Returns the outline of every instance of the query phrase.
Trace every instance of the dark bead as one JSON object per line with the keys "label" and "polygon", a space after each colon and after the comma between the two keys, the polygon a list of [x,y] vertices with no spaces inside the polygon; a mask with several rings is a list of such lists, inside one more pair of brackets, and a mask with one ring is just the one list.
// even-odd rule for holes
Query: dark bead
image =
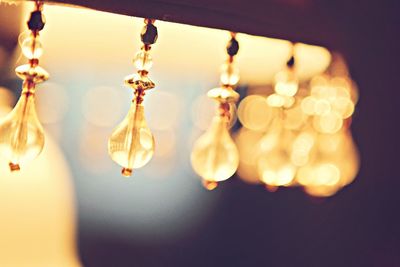
{"label": "dark bead", "polygon": [[233,56],[235,56],[238,52],[239,48],[239,44],[237,40],[234,38],[232,38],[229,42],[227,46],[227,51],[228,55]]}
{"label": "dark bead", "polygon": [[45,19],[41,11],[36,11],[32,12],[28,22],[27,21],[28,27],[31,31],[39,31],[43,29],[45,24]]}
{"label": "dark bead", "polygon": [[158,37],[158,34],[157,27],[150,23],[144,26],[141,33],[141,39],[144,44],[150,45],[155,43]]}
{"label": "dark bead", "polygon": [[293,68],[295,63],[295,59],[294,56],[290,56],[292,57],[287,61],[286,65],[288,66],[286,67]]}

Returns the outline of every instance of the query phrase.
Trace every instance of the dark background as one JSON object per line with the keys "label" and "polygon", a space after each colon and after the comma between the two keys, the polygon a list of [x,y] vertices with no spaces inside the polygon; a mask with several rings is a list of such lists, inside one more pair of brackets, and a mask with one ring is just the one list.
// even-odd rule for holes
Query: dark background
{"label": "dark background", "polygon": [[[261,186],[248,186],[235,177],[217,188],[224,191],[224,197],[219,200],[218,208],[197,228],[183,238],[169,242],[148,243],[120,238],[109,233],[91,235],[90,226],[81,222],[79,226],[79,253],[84,266],[106,267],[151,266],[364,266],[394,267],[400,266],[400,179],[398,115],[400,94],[399,51],[400,46],[399,29],[399,1],[360,1],[276,0],[256,1],[190,0],[184,1],[165,1],[80,1],[66,1],[106,10],[132,15],[152,17],[185,23],[238,31],[322,45],[341,52],[347,60],[352,77],[358,84],[360,96],[352,126],[353,134],[361,155],[361,168],[355,182],[332,197],[322,200],[311,199],[298,189],[284,189],[270,194]],[[0,40],[7,45],[8,40]]]}

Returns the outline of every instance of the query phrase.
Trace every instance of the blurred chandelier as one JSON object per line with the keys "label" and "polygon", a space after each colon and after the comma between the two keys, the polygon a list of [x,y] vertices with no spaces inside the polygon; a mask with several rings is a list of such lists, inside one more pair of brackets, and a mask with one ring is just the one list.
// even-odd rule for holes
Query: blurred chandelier
{"label": "blurred chandelier", "polygon": [[[340,58],[335,57],[329,69],[326,74],[313,77],[310,82],[299,84],[297,80],[293,54],[292,58],[288,61],[287,68],[276,75],[274,92],[268,95],[252,94],[242,100],[238,110],[238,116],[243,126],[236,137],[240,153],[240,163],[238,173],[243,180],[253,183],[261,182],[265,184],[268,190],[273,191],[280,187],[302,186],[307,193],[313,196],[322,197],[331,196],[341,188],[353,181],[358,171],[359,165],[359,156],[350,131],[351,118],[357,101],[357,90],[353,81],[343,71],[343,65]],[[274,115],[270,117],[259,113],[254,109],[268,110]],[[263,128],[253,122],[256,115],[258,120],[264,118]]]}
{"label": "blurred chandelier", "polygon": [[[205,187],[210,190],[216,187],[217,183],[228,179],[236,173],[245,181],[265,184],[269,191],[273,191],[280,187],[302,186],[308,194],[321,197],[330,196],[354,180],[359,168],[359,159],[357,150],[351,135],[350,126],[358,96],[356,86],[343,67],[341,59],[335,56],[327,73],[314,77],[309,81],[300,80],[297,67],[296,44],[292,45],[291,54],[285,67],[275,75],[274,87],[259,91],[248,90],[248,96],[241,100],[236,115],[236,104],[241,96],[234,90],[239,81],[239,71],[235,63],[240,46],[235,33],[232,33],[227,48],[228,59],[221,67],[220,86],[209,91],[207,96],[217,102],[217,111],[208,130],[195,142],[191,156],[192,167],[201,178]],[[42,127],[36,115],[34,102],[36,85],[48,79],[48,73],[37,64],[43,51],[38,32],[44,28],[44,18],[42,14],[43,1],[35,1],[35,9],[31,14],[28,24],[31,35],[21,42],[22,53],[29,59],[29,63],[16,68],[17,76],[23,79],[23,83],[21,96],[13,111],[0,123],[0,156],[9,160],[10,171],[15,171],[39,155],[44,145],[44,135]],[[153,63],[150,53],[151,46],[156,42],[158,34],[154,19],[145,19],[145,25],[141,34],[142,47],[133,60],[138,72],[125,78],[125,83],[133,89],[134,97],[127,115],[112,133],[108,143],[108,150],[111,158],[122,167],[122,174],[129,177],[134,169],[141,168],[149,162],[153,156],[155,144],[154,138],[145,120],[143,101],[146,91],[156,86],[147,75]],[[237,115],[242,127],[231,137],[230,129],[236,121]]]}

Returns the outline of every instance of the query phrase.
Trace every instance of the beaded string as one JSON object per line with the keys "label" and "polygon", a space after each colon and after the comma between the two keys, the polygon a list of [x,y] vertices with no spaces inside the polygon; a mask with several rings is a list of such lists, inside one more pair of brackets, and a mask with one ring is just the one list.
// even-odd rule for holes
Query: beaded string
{"label": "beaded string", "polygon": [[129,86],[134,90],[135,98],[133,99],[138,105],[142,103],[145,94],[145,90],[151,89],[155,87],[155,83],[148,78],[148,74],[151,67],[153,63],[152,58],[150,54],[151,46],[157,41],[158,35],[157,27],[154,25],[155,19],[144,19],[145,25],[141,32],[141,40],[143,44],[140,51],[135,55],[133,62],[135,66],[138,70],[137,73],[130,75],[125,78],[125,83]]}
{"label": "beaded string", "polygon": [[[208,91],[207,96],[212,99],[216,100],[218,103],[218,111],[217,116],[218,116],[225,121],[227,128],[232,116],[232,106],[239,100],[239,95],[234,89],[236,85],[239,81],[239,72],[238,68],[234,65],[234,60],[239,50],[239,44],[236,38],[236,33],[231,32],[231,38],[228,43],[226,49],[228,56],[226,62],[222,65],[220,78],[221,86],[217,88],[212,89]],[[217,187],[218,182],[203,179],[203,186],[208,189],[212,190]]]}
{"label": "beaded string", "polygon": [[[148,76],[149,71],[152,66],[153,62],[150,53],[151,47],[156,41],[158,37],[158,33],[157,28],[154,24],[155,20],[151,19],[144,19],[145,25],[141,32],[141,40],[143,44],[140,51],[135,55],[133,62],[138,71],[135,73],[130,75],[125,78],[125,84],[132,88],[134,91],[134,97],[132,102],[136,103],[136,109],[140,106],[144,99],[145,91],[151,89],[155,87],[155,83],[150,80]],[[132,174],[132,168],[124,167],[121,174],[127,177]],[[132,140],[137,137],[132,136]],[[133,150],[132,146],[129,150]],[[137,116],[137,111],[134,115]],[[128,154],[133,154],[132,151]]]}
{"label": "beaded string", "polygon": [[[27,25],[30,31],[30,36],[23,40],[21,44],[22,53],[29,61],[30,63],[19,66],[15,69],[16,74],[19,78],[23,80],[22,90],[21,97],[24,96],[27,98],[34,97],[35,93],[35,89],[37,84],[45,81],[49,78],[48,72],[39,66],[39,59],[43,52],[42,45],[39,39],[39,32],[44,28],[45,24],[45,19],[42,13],[43,5],[43,1],[35,1],[34,11],[31,12]],[[11,171],[16,171],[20,170],[20,166],[16,163],[10,162],[9,165]],[[24,112],[26,111],[24,107]]]}
{"label": "beaded string", "polygon": [[239,94],[233,90],[238,82],[240,77],[238,68],[234,65],[234,60],[239,50],[239,44],[236,38],[236,33],[231,32],[231,38],[228,43],[226,49],[228,57],[226,61],[221,68],[221,73],[220,77],[221,87],[212,89],[208,92],[207,96],[215,100],[219,103],[218,110],[220,116],[227,118],[227,121],[229,121],[231,117],[231,106],[236,103],[239,98]]}

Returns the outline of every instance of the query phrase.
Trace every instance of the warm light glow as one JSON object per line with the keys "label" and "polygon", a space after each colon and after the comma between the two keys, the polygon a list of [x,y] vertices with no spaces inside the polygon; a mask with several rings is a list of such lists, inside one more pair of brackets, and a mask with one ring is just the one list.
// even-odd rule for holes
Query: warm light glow
{"label": "warm light glow", "polygon": [[261,140],[259,145],[260,149],[257,165],[258,173],[261,180],[268,185],[279,186],[289,185],[294,180],[296,171],[295,166],[293,166],[290,160],[289,143],[292,138],[290,137],[290,133],[284,130],[280,120],[279,119],[275,119],[274,123],[270,130]]}
{"label": "warm light glow", "polygon": [[306,124],[308,119],[307,115],[302,112],[301,106],[297,100],[295,103],[291,105],[291,108],[283,111],[284,113],[283,117],[284,115],[283,125],[285,129],[292,130],[301,130]]}
{"label": "warm light glow", "polygon": [[301,185],[305,186],[305,191],[311,195],[315,196],[324,197],[332,195],[342,187],[352,182],[356,176],[359,166],[358,154],[356,150],[350,134],[344,131],[341,131],[333,135],[331,134],[318,135],[317,141],[313,146],[311,153],[313,154],[313,158],[299,169],[297,175],[297,180]]}
{"label": "warm light glow", "polygon": [[267,97],[267,102],[269,106],[274,107],[280,107],[284,106],[285,102],[285,97],[278,94],[272,94]]}
{"label": "warm light glow", "polygon": [[326,115],[318,116],[319,117],[314,117],[313,121],[313,125],[315,129],[322,133],[327,133],[332,134],[337,132],[341,129],[343,125],[343,121],[341,117],[335,112],[331,112]]}
{"label": "warm light glow", "polygon": [[234,139],[237,145],[239,151],[240,159],[240,163],[237,172],[239,178],[246,182],[253,184],[257,184],[261,182],[260,181],[257,170],[257,160],[259,152],[259,144],[260,140],[263,136],[263,133],[259,131],[253,131],[242,127],[236,135]]}
{"label": "warm light glow", "polygon": [[310,96],[305,97],[302,101],[301,106],[303,112],[308,115],[313,116],[313,127],[318,131],[322,133],[328,133],[333,134],[342,129],[344,119],[351,117],[354,111],[357,96],[355,87],[347,79],[340,77],[330,77],[322,75],[313,78],[310,83],[311,89]]}
{"label": "warm light glow", "polygon": [[297,93],[298,89],[298,81],[295,74],[293,70],[286,68],[286,69],[276,74],[275,79],[275,86],[274,88],[276,93],[283,96],[292,97]]}
{"label": "warm light glow", "polygon": [[281,186],[287,185],[291,183],[294,178],[296,169],[291,165],[286,163],[287,161],[287,156],[283,154],[279,154],[277,152],[273,153],[270,153],[271,161],[266,158],[259,158],[259,172],[261,176],[262,181],[268,185]]}
{"label": "warm light glow", "polygon": [[201,136],[194,144],[191,156],[191,161],[194,171],[205,180],[213,182],[218,182],[226,180],[234,174],[239,164],[239,156],[237,148],[230,135],[228,129],[228,122],[226,118],[216,115],[213,120],[211,126],[208,131]]}
{"label": "warm light glow", "polygon": [[258,95],[250,95],[243,99],[240,103],[238,109],[238,117],[243,126],[247,128],[252,130],[259,131],[266,130],[270,124],[271,120],[274,115],[274,111],[267,103],[266,98]]}
{"label": "warm light glow", "polygon": [[331,163],[321,163],[319,164],[313,165],[302,168],[300,168],[298,175],[298,182],[303,185],[308,186],[334,186],[338,184],[340,180],[341,175],[340,171],[337,166]]}
{"label": "warm light glow", "polygon": [[[0,266],[14,267],[27,266],[33,267],[56,266],[80,267],[80,264],[77,257],[75,235],[75,214],[73,200],[73,192],[70,172],[63,155],[50,136],[46,136],[46,145],[40,157],[32,164],[28,165],[19,172],[10,173],[7,165],[8,161],[0,159],[0,212],[2,216],[0,223]],[[0,117],[6,115],[1,110],[7,108],[9,104],[2,101],[4,94],[0,93],[1,98],[0,103]]]}
{"label": "warm light glow", "polygon": [[298,135],[294,141],[292,147],[291,156],[290,154],[291,160],[291,162],[296,166],[303,166],[308,163],[310,155],[310,152],[314,145],[314,137],[311,133],[307,132],[303,132]]}

